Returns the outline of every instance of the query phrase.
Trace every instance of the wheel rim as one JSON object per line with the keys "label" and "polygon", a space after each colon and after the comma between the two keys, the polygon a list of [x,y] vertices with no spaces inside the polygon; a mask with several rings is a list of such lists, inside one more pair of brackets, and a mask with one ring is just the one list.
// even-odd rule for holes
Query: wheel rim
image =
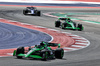
{"label": "wheel rim", "polygon": [[61,57],[63,57],[64,53],[64,51],[61,52]]}
{"label": "wheel rim", "polygon": [[49,54],[46,52],[44,53],[43,54],[43,59],[47,59],[49,57],[47,55]]}

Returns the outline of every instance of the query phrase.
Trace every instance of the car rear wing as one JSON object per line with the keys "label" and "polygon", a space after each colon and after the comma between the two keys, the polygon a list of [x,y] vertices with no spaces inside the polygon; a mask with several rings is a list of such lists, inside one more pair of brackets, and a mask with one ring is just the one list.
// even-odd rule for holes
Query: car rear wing
{"label": "car rear wing", "polygon": [[48,46],[57,47],[57,45],[59,49],[60,48],[60,44],[54,43],[48,43]]}
{"label": "car rear wing", "polygon": [[66,20],[68,18],[59,18],[59,20]]}

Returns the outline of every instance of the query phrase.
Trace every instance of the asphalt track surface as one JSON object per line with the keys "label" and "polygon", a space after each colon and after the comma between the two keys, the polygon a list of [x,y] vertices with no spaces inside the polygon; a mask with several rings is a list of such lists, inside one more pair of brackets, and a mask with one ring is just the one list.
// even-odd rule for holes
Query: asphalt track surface
{"label": "asphalt track surface", "polygon": [[[63,59],[57,59],[45,61],[43,61],[35,59],[36,60],[32,59],[16,59],[16,57],[1,57],[0,60],[0,66],[100,66],[100,28],[99,30],[100,26],[100,25],[96,24],[92,24],[83,22],[81,22],[84,26],[85,27],[84,31],[81,32],[81,31],[64,30],[63,30],[59,28],[55,28],[54,26],[54,22],[56,19],[57,18],[48,17],[43,15],[40,17],[36,16],[32,16],[26,15],[28,16],[23,15],[22,10],[25,8],[23,7],[6,7],[8,6],[4,7],[2,7],[4,6],[0,7],[0,17],[3,18],[12,20],[31,24],[45,27],[54,29],[66,32],[70,32],[70,33],[78,35],[83,37],[87,39],[91,42],[90,46],[87,47],[87,48],[75,51],[70,52],[66,52]],[[85,13],[90,12],[100,12],[100,10],[98,9],[73,9],[67,8],[65,9],[61,8],[63,9],[56,8],[58,9],[54,8],[37,8],[43,12],[41,13],[52,12],[87,12]],[[82,16],[80,17],[84,17],[86,16]]]}
{"label": "asphalt track surface", "polygon": [[49,35],[45,33],[43,33],[39,31],[29,29],[16,26],[8,24],[2,23],[0,23],[0,38],[1,36],[0,41],[0,49],[4,49],[15,48],[19,46],[33,46],[40,43],[42,41],[51,41],[52,39],[53,38]]}

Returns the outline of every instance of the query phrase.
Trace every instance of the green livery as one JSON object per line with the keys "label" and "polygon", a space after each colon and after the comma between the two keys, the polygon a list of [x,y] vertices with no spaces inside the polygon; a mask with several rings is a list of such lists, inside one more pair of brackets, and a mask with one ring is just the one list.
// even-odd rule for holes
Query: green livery
{"label": "green livery", "polygon": [[60,19],[59,17],[57,21],[55,21],[55,27],[61,27],[63,29],[70,29],[82,31],[84,29],[82,25],[83,24],[78,24],[77,27],[75,22],[74,22],[69,18],[65,18],[61,17]]}
{"label": "green livery", "polygon": [[[18,50],[14,50],[13,55],[14,56],[15,56],[20,59],[24,57],[27,58],[35,58],[39,59],[46,60],[50,58],[57,58],[62,59],[64,55],[64,51],[61,47],[60,49],[60,44],[52,43],[44,42],[44,41],[39,44],[41,45],[35,45],[35,47],[33,48],[29,47],[27,51],[24,47],[20,47],[16,49]],[[57,47],[57,49],[53,49],[49,46],[56,47]]]}

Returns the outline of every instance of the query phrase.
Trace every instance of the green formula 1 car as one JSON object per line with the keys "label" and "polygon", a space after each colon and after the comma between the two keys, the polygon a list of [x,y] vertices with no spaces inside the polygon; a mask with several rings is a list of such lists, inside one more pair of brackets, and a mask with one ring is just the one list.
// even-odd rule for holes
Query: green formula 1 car
{"label": "green formula 1 car", "polygon": [[[60,49],[60,44],[52,43],[45,42],[41,42],[40,45],[37,45],[33,48],[29,47],[28,51],[27,49],[26,51],[24,47],[20,47],[16,49],[18,50],[14,50],[13,55],[14,56],[15,56],[20,59],[24,57],[25,59],[25,57],[28,58],[33,58],[45,60],[49,59],[53,59],[57,58],[62,59],[64,55],[64,51],[61,47]],[[50,46],[55,47],[57,47],[57,49],[53,50],[53,48],[52,50]]]}
{"label": "green formula 1 car", "polygon": [[83,29],[83,28],[82,24],[75,25],[77,24],[74,22],[69,18],[61,18],[63,17],[59,18],[57,19],[59,20],[55,21],[55,27],[61,27],[63,29],[70,29],[82,31]]}

